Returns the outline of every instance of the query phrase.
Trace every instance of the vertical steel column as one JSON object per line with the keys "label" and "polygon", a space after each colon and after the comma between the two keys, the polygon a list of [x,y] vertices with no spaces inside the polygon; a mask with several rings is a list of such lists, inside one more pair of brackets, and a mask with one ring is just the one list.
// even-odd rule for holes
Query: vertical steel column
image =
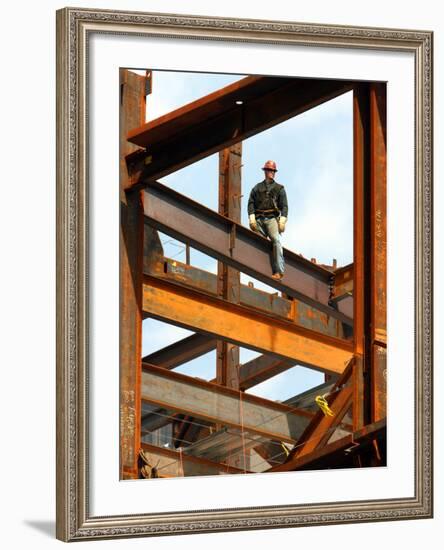
{"label": "vertical steel column", "polygon": [[369,286],[369,260],[367,250],[369,200],[368,199],[369,181],[369,99],[368,84],[358,84],[354,89],[353,105],[354,183],[354,274],[353,290],[354,294],[354,331],[353,335],[355,360],[353,370],[353,427],[355,431],[361,429],[365,423],[365,398],[366,344],[366,333],[368,310]]}
{"label": "vertical steel column", "polygon": [[353,418],[354,429],[358,430],[364,425],[384,419],[386,414],[386,217],[386,87],[383,83],[359,84],[354,90],[354,350],[355,356]]}
{"label": "vertical steel column", "polygon": [[386,347],[387,343],[386,324],[386,274],[387,270],[386,231],[386,170],[387,166],[386,153],[386,83],[372,83],[370,87],[371,175],[371,271],[372,275],[371,282],[371,316],[370,383],[371,387],[370,422],[376,422],[386,417]]}
{"label": "vertical steel column", "polygon": [[126,140],[128,131],[140,126],[145,122],[146,92],[147,79],[121,68],[120,73],[120,229],[120,477],[124,479],[137,478],[137,463],[140,444],[141,402],[141,359],[143,242],[144,232],[143,196],[141,192],[130,191],[126,193],[124,189],[127,183],[128,175],[125,156],[138,148]]}
{"label": "vertical steel column", "polygon": [[[219,155],[219,214],[226,216],[239,224],[241,220],[241,174],[242,144],[241,142],[221,151]],[[217,360],[216,379],[219,384],[239,390],[239,347],[230,343],[218,341],[217,346]],[[229,302],[240,303],[240,271],[226,265],[222,262],[218,262],[218,295]]]}

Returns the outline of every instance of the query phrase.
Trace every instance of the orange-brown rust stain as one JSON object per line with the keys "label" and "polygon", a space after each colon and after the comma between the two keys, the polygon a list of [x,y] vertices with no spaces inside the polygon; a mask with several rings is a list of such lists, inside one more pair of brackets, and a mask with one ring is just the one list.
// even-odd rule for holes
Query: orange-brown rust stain
{"label": "orange-brown rust stain", "polygon": [[262,320],[256,319],[252,323],[252,319],[229,309],[224,309],[205,300],[198,301],[193,299],[162,288],[155,288],[144,283],[143,300],[143,307],[146,312],[191,328],[203,330],[210,333],[244,345],[275,353],[293,359],[305,362],[320,369],[338,373],[342,373],[345,365],[352,355],[350,351],[335,346],[335,345],[316,340],[297,333],[292,327],[275,326],[272,322],[268,323]]}

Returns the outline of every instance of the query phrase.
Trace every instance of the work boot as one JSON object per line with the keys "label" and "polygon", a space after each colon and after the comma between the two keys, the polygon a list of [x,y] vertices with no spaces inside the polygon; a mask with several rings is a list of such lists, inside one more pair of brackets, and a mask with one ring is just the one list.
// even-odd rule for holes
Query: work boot
{"label": "work boot", "polygon": [[281,273],[273,273],[272,278],[276,280],[281,280],[283,278],[283,274]]}

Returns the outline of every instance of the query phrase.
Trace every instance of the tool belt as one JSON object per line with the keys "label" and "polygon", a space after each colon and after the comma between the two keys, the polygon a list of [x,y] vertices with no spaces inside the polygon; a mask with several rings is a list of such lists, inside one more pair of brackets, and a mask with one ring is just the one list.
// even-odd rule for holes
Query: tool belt
{"label": "tool belt", "polygon": [[279,215],[279,210],[273,209],[269,209],[267,210],[255,210],[255,214],[259,215],[257,216],[275,215]]}

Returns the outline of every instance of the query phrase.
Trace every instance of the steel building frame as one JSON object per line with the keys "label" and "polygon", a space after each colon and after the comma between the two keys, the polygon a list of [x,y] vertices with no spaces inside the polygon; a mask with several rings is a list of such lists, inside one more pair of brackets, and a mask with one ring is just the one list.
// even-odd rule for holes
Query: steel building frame
{"label": "steel building frame", "polygon": [[[146,96],[152,85],[152,73],[141,76],[124,69],[120,71],[120,448],[121,479],[282,471],[288,470],[385,465],[386,403],[386,84],[327,80],[250,76],[145,124]],[[286,273],[281,281],[272,280],[269,262],[270,243],[240,224],[242,141],[247,138],[349,91],[353,91],[354,264],[342,267],[320,265],[285,249]],[[219,210],[213,211],[159,183],[157,179],[214,153],[219,151]],[[244,392],[297,364],[325,373],[325,384],[279,404]],[[142,358],[142,321],[147,316],[190,329],[196,334]],[[217,274],[208,273],[189,264],[165,258],[158,230],[219,260]],[[216,349],[216,378],[209,382],[174,372],[176,367]],[[279,291],[271,294],[240,283],[240,270]],[[170,449],[146,442],[146,435],[166,430],[175,444]],[[239,345],[261,352],[261,356],[240,366]],[[325,395],[331,414],[322,411],[314,401],[317,395]]]}

